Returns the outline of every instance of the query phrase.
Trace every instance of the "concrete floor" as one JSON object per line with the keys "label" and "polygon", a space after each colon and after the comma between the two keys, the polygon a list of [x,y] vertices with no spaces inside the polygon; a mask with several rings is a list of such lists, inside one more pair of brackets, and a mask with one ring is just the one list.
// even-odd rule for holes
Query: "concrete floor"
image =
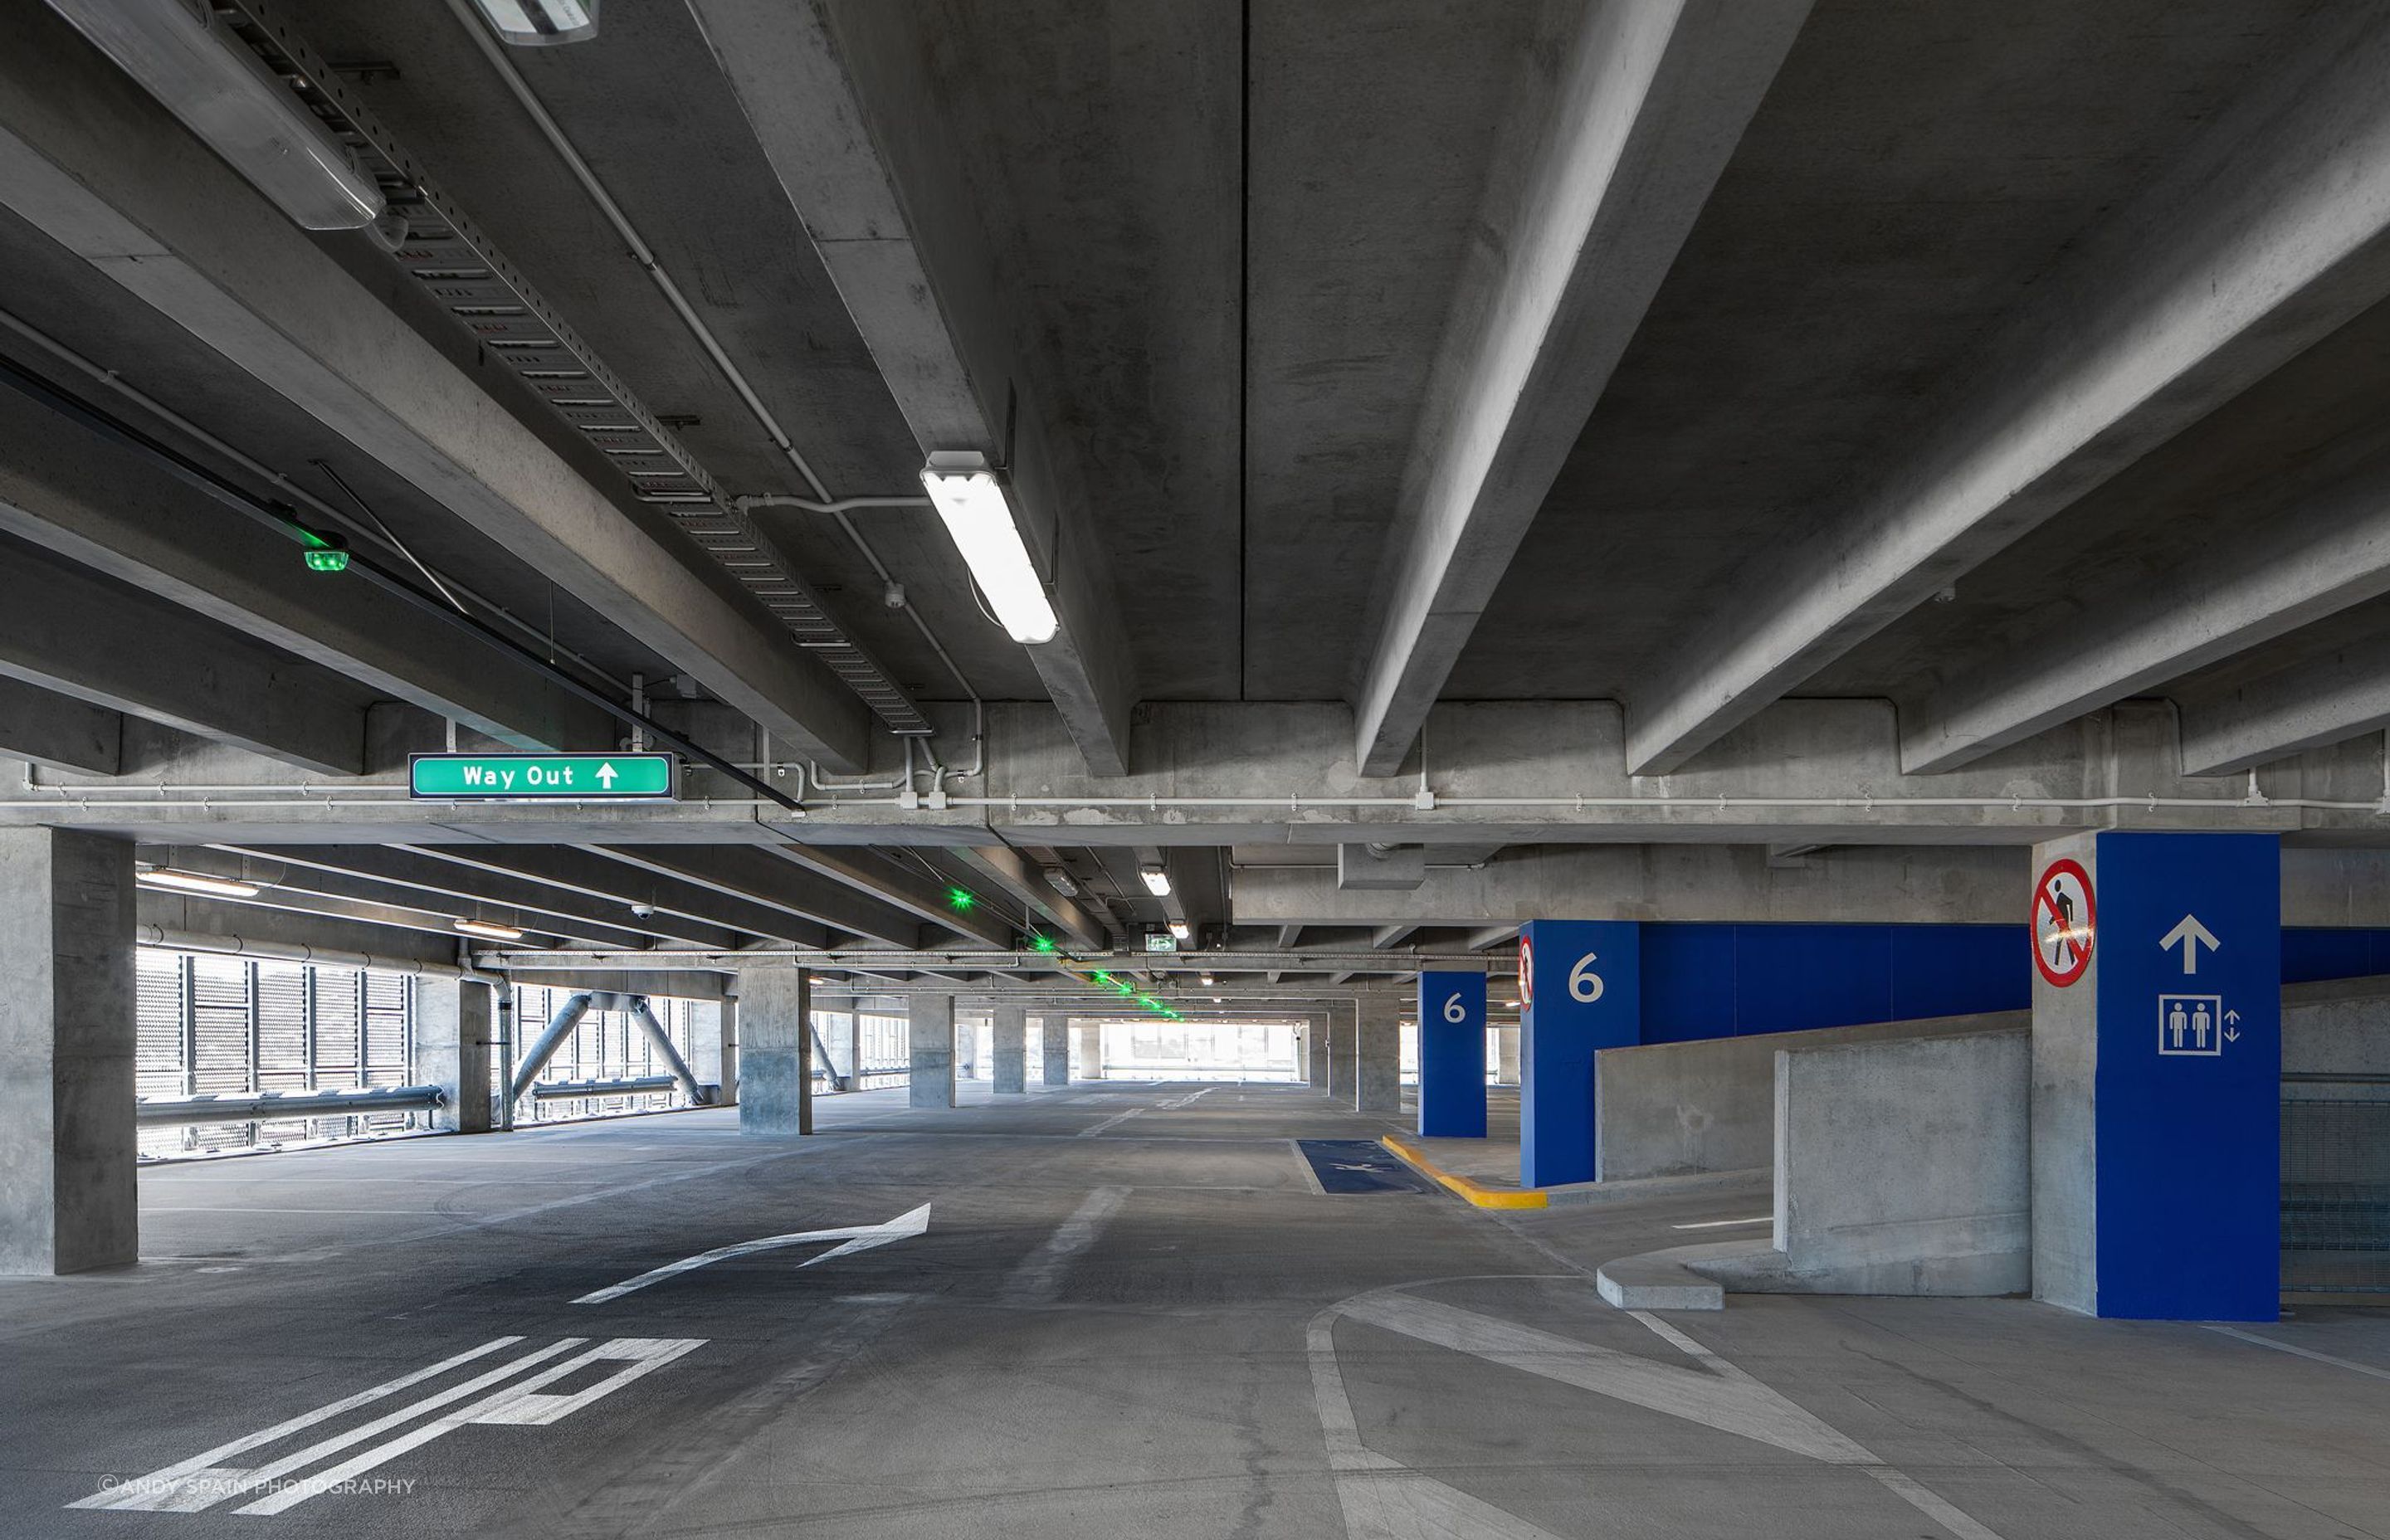
{"label": "concrete floor", "polygon": [[[2319,1310],[2240,1338],[2196,1326],[2099,1323],[2015,1301],[1738,1300],[1721,1315],[1641,1318],[1602,1305],[1582,1270],[1606,1257],[1742,1230],[1678,1228],[1754,1215],[1747,1195],[1494,1216],[1441,1194],[1320,1197],[1289,1140],[1382,1130],[1299,1087],[1105,1084],[914,1113],[893,1090],[824,1101],[815,1140],[750,1140],[725,1112],[674,1114],[474,1139],[443,1138],[157,1168],[143,1172],[145,1265],[121,1274],[0,1284],[0,1535],[294,1534],[945,1537],[1575,1536],[1965,1537],[2390,1536],[2390,1311]],[[926,1232],[828,1258],[830,1239],[715,1261],[594,1305],[574,1299],[717,1247],[798,1231],[881,1225],[929,1204]],[[213,1504],[196,1513],[69,1509],[100,1486],[187,1465],[274,1472],[384,1483],[349,1491],[173,1479],[115,1490]],[[491,1344],[487,1354],[241,1450],[220,1447]],[[522,1357],[572,1366],[575,1337],[616,1355],[533,1388]],[[300,1498],[274,1519],[231,1511],[276,1495]]]}

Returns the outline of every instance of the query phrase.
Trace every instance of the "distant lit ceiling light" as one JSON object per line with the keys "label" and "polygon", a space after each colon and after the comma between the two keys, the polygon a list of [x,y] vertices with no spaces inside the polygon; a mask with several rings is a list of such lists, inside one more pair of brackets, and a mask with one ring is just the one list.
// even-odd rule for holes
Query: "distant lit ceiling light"
{"label": "distant lit ceiling light", "polygon": [[1170,880],[1163,867],[1158,864],[1141,866],[1139,875],[1146,888],[1154,897],[1167,897],[1172,892]]}
{"label": "distant lit ceiling light", "polygon": [[453,921],[453,929],[461,933],[495,941],[513,942],[522,940],[526,932],[520,929],[476,918],[459,918]]}
{"label": "distant lit ceiling light", "polygon": [[217,18],[213,6],[192,6],[175,0],[49,0],[51,6],[302,227],[318,230],[355,229],[374,224],[387,210],[382,192],[284,83]]}
{"label": "distant lit ceiling light", "polygon": [[1168,926],[1169,933],[1176,940],[1182,942],[1189,941],[1191,935],[1191,929],[1187,922],[1180,920],[1172,920]]}
{"label": "distant lit ceiling light", "polygon": [[600,0],[475,0],[476,6],[505,43],[523,46],[545,46],[593,39],[598,32]]}
{"label": "distant lit ceiling light", "polygon": [[1017,509],[983,455],[974,451],[932,452],[920,475],[927,493],[997,619],[1015,641],[1034,645],[1051,641],[1060,627],[1058,620],[1024,542]]}
{"label": "distant lit ceiling light", "polygon": [[1207,973],[1200,975],[1201,984],[1207,987],[1213,986],[1215,982],[1214,975]]}
{"label": "distant lit ceiling light", "polygon": [[1518,1008],[1520,1005],[1520,1001],[1514,998],[1504,1001],[1505,1008]]}
{"label": "distant lit ceiling light", "polygon": [[136,879],[143,886],[208,896],[239,898],[253,897],[261,892],[260,885],[252,882],[170,868],[149,868],[137,871]]}

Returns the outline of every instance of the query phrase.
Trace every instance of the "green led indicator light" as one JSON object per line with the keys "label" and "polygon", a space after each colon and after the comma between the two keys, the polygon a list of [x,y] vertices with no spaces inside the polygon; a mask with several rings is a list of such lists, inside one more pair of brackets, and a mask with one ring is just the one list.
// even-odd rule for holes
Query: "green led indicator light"
{"label": "green led indicator light", "polygon": [[344,540],[337,535],[328,535],[300,526],[298,532],[305,546],[304,557],[307,567],[312,571],[326,572],[339,572],[347,570],[351,559]]}
{"label": "green led indicator light", "polygon": [[1056,943],[1052,938],[1043,935],[1036,935],[1032,938],[1032,946],[1034,951],[1045,954],[1052,954],[1057,950]]}
{"label": "green led indicator light", "polygon": [[950,906],[959,912],[967,912],[974,906],[977,901],[974,894],[966,890],[957,887],[950,889],[947,896]]}
{"label": "green led indicator light", "polygon": [[1111,984],[1120,994],[1124,995],[1133,995],[1136,992],[1133,984],[1125,980],[1113,980]]}

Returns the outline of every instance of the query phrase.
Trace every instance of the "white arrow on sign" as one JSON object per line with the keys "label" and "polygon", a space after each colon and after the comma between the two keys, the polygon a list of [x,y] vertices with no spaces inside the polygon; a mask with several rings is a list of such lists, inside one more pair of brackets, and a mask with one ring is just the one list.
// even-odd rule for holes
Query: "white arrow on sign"
{"label": "white arrow on sign", "polygon": [[2220,941],[2193,916],[2188,914],[2159,942],[2162,951],[2180,945],[2182,953],[2182,972],[2195,975],[2197,967],[2197,949],[2202,944],[2212,950],[2220,948]]}
{"label": "white arrow on sign", "polygon": [[2241,1019],[2238,1010],[2226,1010],[2224,1014],[2225,1028],[2222,1034],[2227,1042],[2237,1042],[2241,1035],[2237,1030],[2237,1022]]}
{"label": "white arrow on sign", "polygon": [[923,1234],[927,1228],[932,1205],[926,1203],[881,1225],[831,1228],[789,1234],[726,1246],[660,1267],[629,1279],[574,1299],[572,1304],[601,1304],[658,1282],[715,1262],[813,1241],[838,1240],[844,1242],[799,1264],[803,1267]]}
{"label": "white arrow on sign", "polygon": [[603,763],[595,773],[604,789],[610,790],[613,783],[620,773],[609,763]]}

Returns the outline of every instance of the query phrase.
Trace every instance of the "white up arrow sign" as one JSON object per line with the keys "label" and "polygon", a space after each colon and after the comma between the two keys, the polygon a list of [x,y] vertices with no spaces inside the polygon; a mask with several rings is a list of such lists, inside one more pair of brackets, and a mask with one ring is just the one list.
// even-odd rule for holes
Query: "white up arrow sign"
{"label": "white up arrow sign", "polygon": [[614,781],[620,774],[610,763],[603,763],[595,773],[604,789],[610,790]]}
{"label": "white up arrow sign", "polygon": [[932,1207],[927,1203],[880,1225],[839,1227],[788,1234],[726,1246],[660,1267],[629,1279],[574,1299],[572,1304],[601,1304],[662,1280],[719,1261],[812,1241],[837,1240],[844,1242],[799,1264],[803,1267],[925,1233]]}
{"label": "white up arrow sign", "polygon": [[2220,941],[2193,916],[2188,914],[2160,942],[2161,950],[2171,949],[2179,945],[2182,953],[2182,969],[2185,974],[2196,974],[2198,948],[2202,943],[2211,950],[2220,948]]}

